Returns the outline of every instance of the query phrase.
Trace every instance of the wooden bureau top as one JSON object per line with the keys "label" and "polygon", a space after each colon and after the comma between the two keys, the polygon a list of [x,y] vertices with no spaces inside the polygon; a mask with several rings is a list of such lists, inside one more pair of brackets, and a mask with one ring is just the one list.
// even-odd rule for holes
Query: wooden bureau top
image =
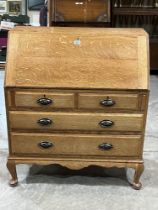
{"label": "wooden bureau top", "polygon": [[81,89],[121,89],[125,90],[140,89],[148,89],[149,60],[148,55],[148,35],[143,29],[116,29],[94,28],[71,28],[55,27],[50,28],[42,27],[17,27],[9,32],[9,39],[7,56],[6,77],[5,86],[8,87],[45,88],[58,88]]}

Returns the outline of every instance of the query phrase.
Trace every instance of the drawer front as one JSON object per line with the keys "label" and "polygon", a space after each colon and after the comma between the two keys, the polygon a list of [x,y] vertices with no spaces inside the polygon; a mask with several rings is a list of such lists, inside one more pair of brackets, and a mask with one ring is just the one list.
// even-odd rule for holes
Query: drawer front
{"label": "drawer front", "polygon": [[72,135],[66,134],[53,134],[19,133],[11,133],[11,145],[12,153],[17,154],[40,154],[38,155],[44,154],[49,155],[47,154],[72,155],[84,155],[107,156],[139,156],[141,148],[142,143],[141,136],[134,135],[130,136],[126,135],[124,136],[115,135],[111,136],[103,135],[82,135],[70,134]]}
{"label": "drawer front", "polygon": [[16,129],[25,129],[58,130],[78,130],[101,131],[140,131],[142,130],[143,122],[143,114],[127,114],[119,113],[121,114],[115,113],[80,113],[68,112],[70,113],[62,112],[37,112],[17,111],[11,111],[10,114],[10,122],[11,128]]}
{"label": "drawer front", "polygon": [[55,93],[45,92],[47,93],[41,92],[32,92],[19,91],[15,92],[15,105],[18,107],[35,107],[54,108],[74,108],[74,94],[72,93]]}
{"label": "drawer front", "polygon": [[80,93],[78,102],[79,104],[79,108],[94,109],[105,109],[103,110],[112,109],[125,109],[138,110],[139,108],[139,95],[137,94],[102,94],[84,93]]}

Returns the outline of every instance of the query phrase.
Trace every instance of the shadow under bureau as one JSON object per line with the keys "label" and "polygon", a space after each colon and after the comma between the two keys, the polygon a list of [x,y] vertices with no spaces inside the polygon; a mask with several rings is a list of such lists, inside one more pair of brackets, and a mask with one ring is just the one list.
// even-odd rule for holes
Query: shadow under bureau
{"label": "shadow under bureau", "polygon": [[10,184],[14,187],[18,181],[16,170],[16,164],[58,164],[73,169],[79,169],[93,165],[105,167],[126,167],[135,169],[135,173],[132,184],[135,189],[140,189],[141,185],[139,180],[144,168],[142,156],[148,99],[148,36],[145,31],[138,29],[68,28],[18,27],[9,32],[9,47],[7,55],[6,77],[5,84],[6,105],[8,121],[9,153],[7,165],[9,171],[12,177]]}

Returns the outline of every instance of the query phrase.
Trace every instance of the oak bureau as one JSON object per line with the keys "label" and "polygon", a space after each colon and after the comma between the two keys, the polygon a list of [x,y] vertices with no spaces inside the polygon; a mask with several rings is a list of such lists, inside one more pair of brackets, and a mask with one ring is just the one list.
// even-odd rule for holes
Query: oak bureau
{"label": "oak bureau", "polygon": [[9,32],[9,47],[7,55],[7,60],[5,86],[6,104],[8,123],[9,151],[7,166],[12,178],[10,184],[14,186],[18,183],[16,168],[16,164],[39,164],[43,165],[52,164],[58,164],[73,169],[79,169],[92,165],[106,167],[122,167],[135,169],[135,174],[131,185],[136,189],[141,189],[141,184],[139,180],[144,168],[143,159],[143,148],[147,109],[149,88],[148,76],[149,72],[148,43],[148,35],[144,30],[140,29],[71,28],[66,28],[18,27]]}

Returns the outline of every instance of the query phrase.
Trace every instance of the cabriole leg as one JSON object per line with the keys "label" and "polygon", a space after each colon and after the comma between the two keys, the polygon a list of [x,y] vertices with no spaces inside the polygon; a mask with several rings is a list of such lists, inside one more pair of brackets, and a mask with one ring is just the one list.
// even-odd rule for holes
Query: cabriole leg
{"label": "cabriole leg", "polygon": [[15,186],[18,184],[17,174],[16,169],[16,165],[14,160],[10,160],[8,159],[7,163],[7,167],[9,171],[12,178],[11,177],[10,183],[9,181],[10,186],[14,187]]}
{"label": "cabriole leg", "polygon": [[140,190],[142,186],[141,182],[139,181],[142,174],[144,170],[144,165],[142,162],[141,164],[137,164],[135,168],[134,181],[133,179],[132,187],[137,190]]}

